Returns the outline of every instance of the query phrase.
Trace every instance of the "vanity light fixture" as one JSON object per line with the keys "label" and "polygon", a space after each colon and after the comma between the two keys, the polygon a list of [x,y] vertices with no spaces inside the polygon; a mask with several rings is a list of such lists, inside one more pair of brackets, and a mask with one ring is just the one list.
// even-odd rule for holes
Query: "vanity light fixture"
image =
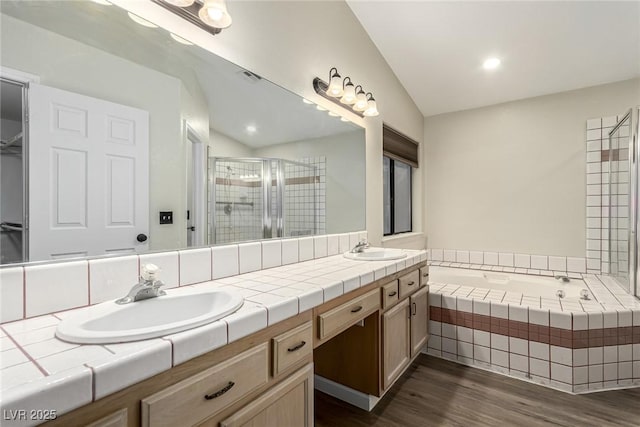
{"label": "vanity light fixture", "polygon": [[232,19],[227,9],[226,0],[151,0],[152,2],[161,6],[193,24],[206,31],[214,35],[219,33],[224,29],[229,27],[232,23]]}
{"label": "vanity light fixture", "polygon": [[332,111],[329,111],[328,114],[329,116],[333,117],[337,117],[341,116],[339,114]]}
{"label": "vanity light fixture", "polygon": [[[376,102],[371,92],[365,92],[364,88],[360,85],[355,86],[350,77],[342,78],[338,72],[337,68],[334,67],[329,70],[329,84],[318,77],[313,80],[313,86],[316,93],[333,102],[343,107],[350,106],[351,110],[362,117],[371,117],[379,115]],[[318,109],[325,110],[318,106]]]}

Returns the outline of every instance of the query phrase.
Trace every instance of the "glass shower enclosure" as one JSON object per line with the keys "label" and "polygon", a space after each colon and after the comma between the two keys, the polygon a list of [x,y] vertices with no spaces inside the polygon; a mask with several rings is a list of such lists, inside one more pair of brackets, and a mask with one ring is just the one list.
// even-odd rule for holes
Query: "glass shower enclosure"
{"label": "glass shower enclosure", "polygon": [[209,190],[208,194],[209,242],[216,244],[284,237],[311,235],[317,234],[318,224],[316,216],[319,177],[315,166],[301,162],[282,159],[211,157],[209,161]]}
{"label": "glass shower enclosure", "polygon": [[638,143],[638,135],[640,131],[640,108],[630,110],[618,122],[608,135],[608,165],[609,169],[608,206],[609,261],[610,273],[630,294],[640,297],[640,290],[638,269],[640,262],[638,251],[639,244],[638,235],[638,192],[639,182],[638,163],[640,159]]}

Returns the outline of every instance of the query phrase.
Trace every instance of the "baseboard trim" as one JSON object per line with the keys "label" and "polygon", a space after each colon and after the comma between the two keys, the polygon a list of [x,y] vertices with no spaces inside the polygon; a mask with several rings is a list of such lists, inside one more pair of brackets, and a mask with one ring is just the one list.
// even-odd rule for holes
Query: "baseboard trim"
{"label": "baseboard trim", "polygon": [[380,400],[381,397],[370,395],[353,389],[315,374],[314,379],[314,386],[317,390],[364,410],[371,411]]}

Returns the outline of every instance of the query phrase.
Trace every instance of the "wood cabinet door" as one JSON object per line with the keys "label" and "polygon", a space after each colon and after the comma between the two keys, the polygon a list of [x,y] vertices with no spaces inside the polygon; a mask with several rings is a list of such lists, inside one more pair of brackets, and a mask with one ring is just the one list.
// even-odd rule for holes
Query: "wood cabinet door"
{"label": "wood cabinet door", "polygon": [[410,330],[409,307],[409,299],[407,298],[382,315],[383,353],[383,386],[386,390],[400,374],[403,370],[410,360]]}
{"label": "wood cabinet door", "polygon": [[411,356],[412,358],[421,351],[428,339],[428,287],[425,287],[410,297],[411,322]]}
{"label": "wood cabinet door", "polygon": [[314,422],[313,407],[314,392],[313,381],[313,365],[309,364],[266,392],[255,400],[220,423],[220,427],[283,427],[288,426],[313,427]]}

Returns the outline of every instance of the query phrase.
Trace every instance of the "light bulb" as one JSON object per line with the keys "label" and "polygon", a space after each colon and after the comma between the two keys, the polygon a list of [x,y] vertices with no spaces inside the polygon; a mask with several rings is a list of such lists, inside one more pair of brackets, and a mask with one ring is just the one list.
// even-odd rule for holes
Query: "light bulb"
{"label": "light bulb", "polygon": [[345,85],[344,94],[342,98],[340,100],[341,103],[345,104],[350,105],[356,102],[356,96],[355,89],[354,85],[350,82]]}
{"label": "light bulb", "polygon": [[333,97],[338,97],[342,96],[344,92],[342,82],[342,78],[337,72],[331,77],[329,85],[326,92],[327,95]]}
{"label": "light bulb", "polygon": [[206,24],[215,28],[223,29],[228,27],[232,24],[232,19],[227,10],[226,4],[224,0],[205,0],[198,14],[201,20]]}
{"label": "light bulb", "polygon": [[330,111],[329,110],[328,115],[334,117],[339,117],[339,114],[338,114],[334,112]]}
{"label": "light bulb", "polygon": [[211,8],[207,10],[207,14],[211,19],[215,21],[219,21],[223,16],[223,11],[219,9],[215,8]]}
{"label": "light bulb", "polygon": [[361,112],[366,110],[368,105],[368,102],[364,91],[359,91],[357,95],[356,96],[356,101],[353,107],[353,110],[356,111]]}
{"label": "light bulb", "polygon": [[379,115],[376,102],[372,97],[368,101],[368,105],[366,110],[365,110],[363,114],[368,117],[377,116]]}
{"label": "light bulb", "polygon": [[491,70],[495,69],[499,67],[501,63],[501,59],[494,57],[486,59],[483,64],[483,68],[486,70]]}

